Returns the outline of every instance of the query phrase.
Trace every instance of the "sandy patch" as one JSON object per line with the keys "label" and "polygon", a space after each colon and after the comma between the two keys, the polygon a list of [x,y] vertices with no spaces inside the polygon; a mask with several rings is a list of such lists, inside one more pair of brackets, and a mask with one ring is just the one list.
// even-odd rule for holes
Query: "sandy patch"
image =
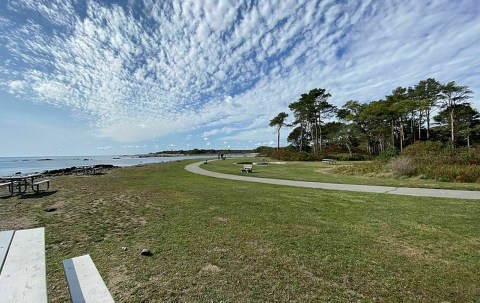
{"label": "sandy patch", "polygon": [[219,272],[223,270],[219,267],[215,265],[211,264],[208,264],[203,267],[202,267],[201,271],[208,272]]}

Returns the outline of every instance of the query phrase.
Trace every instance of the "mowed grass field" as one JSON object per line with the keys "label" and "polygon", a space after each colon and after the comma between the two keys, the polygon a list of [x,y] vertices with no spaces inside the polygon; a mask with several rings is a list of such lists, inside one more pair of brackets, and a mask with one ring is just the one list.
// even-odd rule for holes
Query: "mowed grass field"
{"label": "mowed grass field", "polygon": [[[478,302],[480,295],[480,207],[479,201],[429,198],[295,188],[209,178],[184,171],[184,166],[193,161],[184,161],[113,170],[100,176],[64,176],[53,178],[49,194],[0,199],[0,230],[45,226],[48,290],[49,302],[67,302],[68,295],[62,267],[62,259],[87,254],[91,255],[116,302],[428,302]],[[143,248],[149,248],[154,255],[147,257],[139,254]],[[47,213],[45,208],[57,208]]]}
{"label": "mowed grass field", "polygon": [[[443,182],[418,178],[396,177],[390,173],[386,172],[374,175],[347,175],[338,173],[334,170],[341,166],[346,166],[359,165],[363,162],[347,161],[337,161],[334,165],[318,162],[290,161],[291,162],[279,161],[264,158],[270,163],[266,165],[254,165],[253,173],[247,176],[305,181],[348,184],[377,185],[404,187],[437,188],[447,189],[470,190],[480,191],[480,183],[465,183]],[[223,161],[211,161],[201,167],[207,170],[229,174],[246,175],[240,171],[243,165],[237,163],[246,162],[261,162],[263,158],[230,158]]]}

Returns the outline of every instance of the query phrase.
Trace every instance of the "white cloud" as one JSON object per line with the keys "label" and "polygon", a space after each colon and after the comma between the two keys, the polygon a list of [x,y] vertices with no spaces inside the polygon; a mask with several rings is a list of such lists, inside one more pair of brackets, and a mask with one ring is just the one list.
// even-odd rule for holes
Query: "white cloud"
{"label": "white cloud", "polygon": [[331,101],[339,106],[349,99],[365,101],[381,98],[399,85],[408,86],[428,77],[435,77],[443,82],[455,80],[462,85],[468,85],[478,93],[480,72],[479,10],[476,0],[384,1],[269,1],[254,2],[248,5],[235,1],[216,1],[174,0],[169,3],[149,0],[139,1],[129,0],[126,7],[87,0],[82,16],[74,9],[78,7],[76,0],[20,0],[8,2],[7,9],[0,13],[0,24],[8,25],[0,34],[0,41],[6,48],[6,58],[0,64],[0,88],[33,101],[67,107],[88,114],[97,135],[123,142],[132,142],[192,131],[219,142],[240,140],[264,142],[273,136],[272,130],[267,128],[268,122],[276,113],[287,110],[287,105],[312,88],[323,87],[333,94]]}
{"label": "white cloud", "polygon": [[12,80],[14,81],[10,81],[8,84],[9,91],[12,93],[15,93],[15,91],[23,90],[28,85],[24,82],[26,81],[16,80]]}
{"label": "white cloud", "polygon": [[107,146],[105,147],[97,147],[98,150],[108,150],[113,149],[115,148],[111,146]]}

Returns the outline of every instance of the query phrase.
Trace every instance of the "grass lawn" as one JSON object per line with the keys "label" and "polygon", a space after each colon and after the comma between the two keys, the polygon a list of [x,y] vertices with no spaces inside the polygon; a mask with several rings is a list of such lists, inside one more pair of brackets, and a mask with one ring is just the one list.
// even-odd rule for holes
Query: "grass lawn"
{"label": "grass lawn", "polygon": [[[0,230],[45,226],[48,288],[49,302],[67,302],[68,296],[62,266],[62,259],[90,253],[116,302],[373,302],[475,302],[480,296],[480,202],[469,200],[457,200],[321,190],[278,186],[208,178],[185,171],[184,166],[194,160],[112,170],[101,176],[66,176],[53,178],[50,194],[0,199]],[[140,256],[141,248],[149,248],[153,253],[151,257]],[[46,212],[52,206],[56,211]]]}
{"label": "grass lawn", "polygon": [[[480,183],[464,183],[440,182],[416,178],[397,178],[391,175],[387,174],[379,176],[364,176],[339,174],[331,171],[340,165],[357,165],[362,162],[345,162],[339,161],[332,165],[319,162],[312,162],[296,161],[286,162],[271,160],[269,161],[278,164],[258,165],[253,165],[253,174],[248,176],[305,181],[310,181],[332,183],[369,185],[379,185],[401,187],[439,188],[446,189],[473,190],[480,190]],[[240,169],[244,166],[236,162],[257,162],[262,160],[258,158],[231,158],[224,161],[213,161],[201,167],[207,170],[230,174],[242,175]]]}

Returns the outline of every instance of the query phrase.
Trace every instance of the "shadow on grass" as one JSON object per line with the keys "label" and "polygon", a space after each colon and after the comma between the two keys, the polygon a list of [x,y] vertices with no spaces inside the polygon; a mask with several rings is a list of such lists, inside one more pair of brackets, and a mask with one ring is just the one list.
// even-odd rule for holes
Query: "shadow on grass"
{"label": "shadow on grass", "polygon": [[37,199],[50,196],[57,193],[58,191],[54,190],[56,191],[48,191],[37,193],[33,193],[25,194],[21,195],[19,199]]}

